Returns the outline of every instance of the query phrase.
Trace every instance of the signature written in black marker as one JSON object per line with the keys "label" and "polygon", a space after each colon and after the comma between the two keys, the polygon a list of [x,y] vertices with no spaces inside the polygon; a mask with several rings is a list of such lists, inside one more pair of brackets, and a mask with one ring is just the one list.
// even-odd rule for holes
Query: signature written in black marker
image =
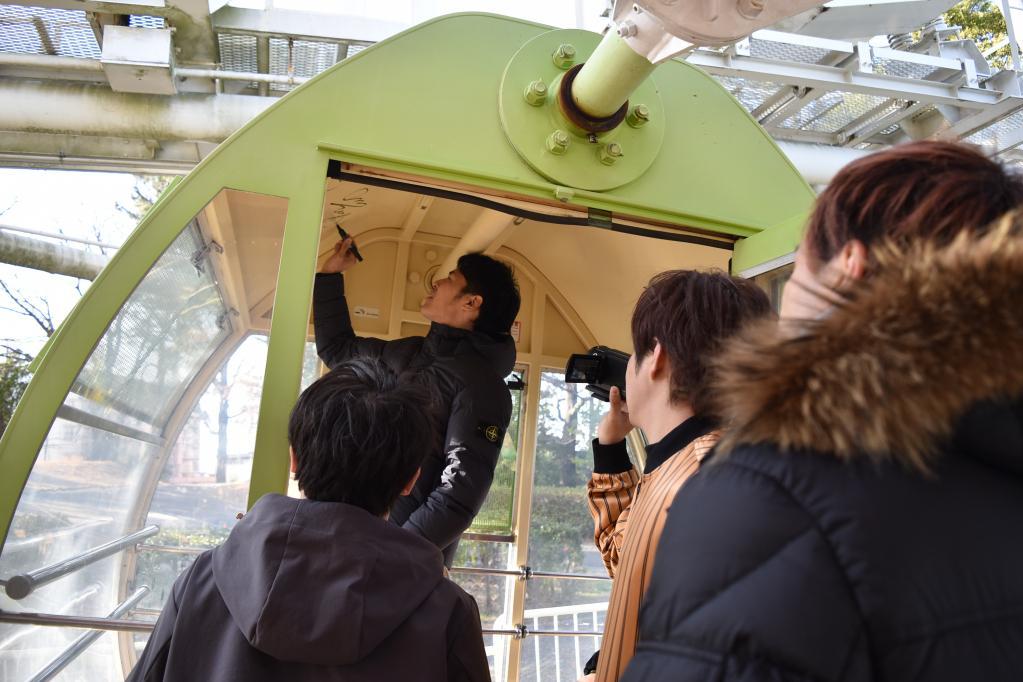
{"label": "signature written in black marker", "polygon": [[368,205],[365,196],[368,192],[368,187],[360,187],[347,194],[339,202],[329,202],[333,208],[332,213],[333,218],[338,219],[349,217],[358,209],[366,208]]}

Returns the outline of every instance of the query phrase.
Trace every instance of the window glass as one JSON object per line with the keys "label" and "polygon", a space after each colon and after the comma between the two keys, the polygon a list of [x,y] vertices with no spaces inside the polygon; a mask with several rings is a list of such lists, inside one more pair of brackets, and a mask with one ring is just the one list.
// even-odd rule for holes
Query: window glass
{"label": "window glass", "polygon": [[136,425],[149,425],[162,429],[185,389],[199,367],[232,332],[232,320],[213,275],[207,252],[209,247],[194,220],[144,279],[116,316],[74,383],[72,389],[72,404],[104,418]]}
{"label": "window glass", "polygon": [[[67,559],[154,522],[161,530],[144,543],[205,547],[221,540],[245,506],[266,353],[266,339],[273,306],[288,201],[281,198],[224,190],[190,221],[128,297],[80,371],[42,447],[19,504],[0,563],[0,579]],[[0,609],[105,617],[136,584],[150,583],[154,590],[133,617],[154,618],[175,576],[193,559],[195,554],[139,552],[129,549],[80,569],[15,602],[0,592]],[[0,679],[30,679],[82,632],[63,628],[0,625]],[[133,635],[102,635],[60,678],[96,682],[124,679],[117,637],[130,641]],[[133,565],[148,573],[142,581],[124,571]]]}
{"label": "window glass", "polygon": [[512,399],[512,409],[510,422],[505,435],[493,482],[483,506],[467,532],[508,535],[511,531],[515,486],[515,477],[520,438],[520,421],[523,387],[521,380],[522,370],[517,370],[506,378]]}
{"label": "window glass", "polygon": [[[593,398],[582,385],[565,382],[563,371],[549,370],[542,373],[538,413],[536,455],[529,541],[529,566],[536,571],[607,577],[606,569],[593,541],[593,522],[589,512],[586,488],[592,469],[591,441],[608,405]],[[534,577],[526,583],[524,622],[530,631],[547,630],[598,632],[602,630],[611,586],[610,580],[602,580]],[[590,635],[578,637],[532,636],[523,641],[520,653],[520,681],[561,680],[574,682],[582,673],[582,667],[599,645],[599,637]]]}
{"label": "window glass", "polygon": [[[207,387],[196,404],[167,457],[149,511],[147,523],[160,526],[160,534],[149,541],[151,545],[205,549],[216,545],[227,537],[237,518],[246,508],[267,349],[267,336],[250,334],[211,376]],[[161,609],[175,579],[194,557],[147,548],[138,554],[135,583],[149,585],[153,590],[142,603],[143,608]]]}
{"label": "window glass", "polygon": [[[159,258],[119,312],[79,374],[44,443],[21,498],[0,563],[0,578],[6,578],[75,556],[136,529],[136,503],[153,461],[157,461],[164,446],[163,429],[197,368],[232,331],[231,317],[215,283],[203,236],[194,220]],[[17,602],[0,593],[0,608],[72,615],[105,616],[118,603],[118,573],[122,556],[117,554],[43,586]],[[78,633],[56,629],[0,625],[0,669],[3,679],[28,679],[55,657]],[[113,650],[102,651],[106,637],[74,665],[75,679],[106,680],[116,671],[118,659]]]}
{"label": "window glass", "polygon": [[775,313],[780,311],[781,298],[785,287],[793,272],[794,268],[794,264],[788,264],[783,266],[756,276],[753,279],[767,294]]}
{"label": "window glass", "polygon": [[[582,385],[565,382],[563,372],[551,370],[542,373],[538,419],[534,482],[529,541],[529,564],[535,571],[556,572],[606,576],[606,569],[593,541],[593,522],[589,512],[586,487],[592,471],[591,441],[601,418],[606,412],[607,404],[592,398]],[[575,588],[568,585],[561,587],[552,585],[549,589],[551,598],[561,589],[571,592]]]}
{"label": "window glass", "polygon": [[[460,542],[453,564],[451,578],[475,598],[480,612],[482,628],[487,629],[505,629],[511,626],[507,614],[508,600],[515,578],[503,576],[489,576],[459,572],[458,567],[497,569],[503,570],[507,568],[512,547],[511,543],[465,540]],[[483,635],[491,668],[492,679],[501,679],[499,673],[503,671],[508,637]]]}

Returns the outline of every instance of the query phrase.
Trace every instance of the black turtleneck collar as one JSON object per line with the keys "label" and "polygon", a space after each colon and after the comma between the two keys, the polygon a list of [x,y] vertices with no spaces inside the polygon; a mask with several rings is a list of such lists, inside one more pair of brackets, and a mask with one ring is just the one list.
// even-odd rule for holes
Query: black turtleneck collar
{"label": "black turtleneck collar", "polygon": [[692,441],[713,431],[716,426],[712,420],[698,416],[693,416],[684,421],[667,434],[659,441],[646,446],[647,456],[644,473],[650,473],[673,455],[689,445]]}

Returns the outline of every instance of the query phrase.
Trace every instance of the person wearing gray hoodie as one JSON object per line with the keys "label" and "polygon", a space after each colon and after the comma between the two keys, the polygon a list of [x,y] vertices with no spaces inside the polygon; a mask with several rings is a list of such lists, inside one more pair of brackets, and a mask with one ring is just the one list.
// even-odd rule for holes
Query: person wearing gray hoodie
{"label": "person wearing gray hoodie", "polygon": [[378,361],[362,359],[342,364],[309,387],[299,398],[289,422],[292,469],[306,500],[270,494],[261,498],[221,545],[202,554],[177,580],[141,657],[126,680],[133,682],[204,680],[384,682],[390,680],[475,682],[490,681],[478,609],[473,598],[445,576],[442,554],[432,543],[387,521],[393,503],[414,488],[425,444],[437,438],[424,389],[400,378]]}

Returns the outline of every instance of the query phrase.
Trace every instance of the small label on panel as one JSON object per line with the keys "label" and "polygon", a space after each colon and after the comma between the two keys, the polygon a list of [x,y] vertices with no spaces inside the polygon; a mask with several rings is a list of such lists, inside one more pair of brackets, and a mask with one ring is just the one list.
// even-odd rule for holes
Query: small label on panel
{"label": "small label on panel", "polygon": [[352,311],[354,316],[358,317],[362,317],[375,319],[380,317],[380,308],[363,306],[355,306]]}
{"label": "small label on panel", "polygon": [[520,342],[522,324],[520,320],[515,320],[512,324],[510,330],[510,334],[516,343]]}

